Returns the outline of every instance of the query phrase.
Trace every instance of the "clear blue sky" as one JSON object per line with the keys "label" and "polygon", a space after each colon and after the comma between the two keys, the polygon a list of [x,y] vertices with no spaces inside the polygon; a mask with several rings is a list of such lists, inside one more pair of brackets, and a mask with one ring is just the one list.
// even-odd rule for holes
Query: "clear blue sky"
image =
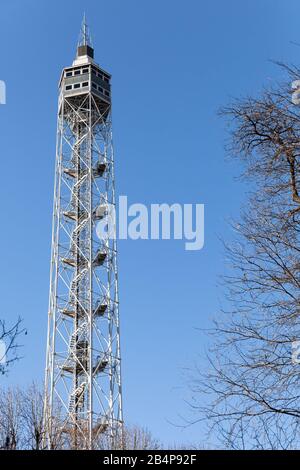
{"label": "clear blue sky", "polygon": [[204,430],[202,424],[183,429],[174,426],[169,422],[181,423],[179,415],[188,416],[189,412],[184,400],[189,397],[184,370],[198,362],[204,368],[205,337],[196,329],[211,326],[211,319],[218,311],[223,292],[217,287],[218,277],[224,270],[224,258],[218,236],[231,237],[225,219],[237,215],[245,196],[243,186],[234,179],[239,167],[225,161],[224,151],[225,127],[216,115],[219,105],[227,103],[231,96],[254,93],[263,85],[279,78],[279,72],[269,59],[284,60],[299,64],[300,49],[289,41],[300,42],[299,3],[295,0],[221,0],[199,1],[155,0],[65,1],[2,0],[0,8],[0,32],[1,52],[0,79],[7,83],[7,106],[0,106],[1,198],[1,229],[0,314],[11,322],[21,314],[29,334],[24,340],[23,358],[1,382],[23,385],[33,380],[42,380],[44,371],[49,275],[51,222],[57,97],[57,85],[62,66],[69,66],[73,59],[84,9],[92,31],[97,61],[112,74],[117,193],[128,196],[130,202],[204,203],[206,208],[205,248],[199,252],[186,252],[182,241],[119,241],[120,301],[125,416],[129,422],[144,425],[166,443],[203,442]]}

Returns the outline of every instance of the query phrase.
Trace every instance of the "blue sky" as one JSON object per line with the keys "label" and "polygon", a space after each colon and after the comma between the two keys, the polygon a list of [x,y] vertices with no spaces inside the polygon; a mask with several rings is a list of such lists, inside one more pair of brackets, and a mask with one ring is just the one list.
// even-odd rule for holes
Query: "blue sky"
{"label": "blue sky", "polygon": [[198,328],[210,327],[212,317],[218,313],[223,291],[218,286],[218,277],[226,268],[219,236],[231,238],[226,219],[237,215],[245,197],[245,187],[234,179],[240,170],[237,165],[226,161],[223,147],[226,136],[225,125],[216,115],[219,106],[228,102],[232,96],[255,93],[262,85],[276,81],[281,74],[270,60],[282,60],[299,64],[300,49],[290,41],[300,42],[299,23],[299,3],[295,0],[225,0],[196,1],[158,0],[63,1],[1,0],[0,31],[1,53],[0,80],[5,80],[7,88],[7,104],[0,107],[1,201],[1,222],[0,315],[12,323],[18,314],[23,317],[29,334],[24,339],[23,358],[1,382],[8,384],[26,384],[33,380],[41,381],[44,373],[49,274],[57,96],[57,84],[62,67],[70,65],[73,59],[84,9],[92,32],[97,62],[113,74],[113,114],[117,195],[128,195],[128,203],[205,203],[205,248],[198,252],[185,251],[183,241],[119,241],[120,303],[125,418],[130,422],[144,425],[167,444],[205,442],[204,425],[196,425],[183,429],[170,423],[182,423],[180,416],[191,416],[185,401],[189,396],[185,369],[194,367],[196,363],[205,369],[207,363],[203,357],[207,341]]}

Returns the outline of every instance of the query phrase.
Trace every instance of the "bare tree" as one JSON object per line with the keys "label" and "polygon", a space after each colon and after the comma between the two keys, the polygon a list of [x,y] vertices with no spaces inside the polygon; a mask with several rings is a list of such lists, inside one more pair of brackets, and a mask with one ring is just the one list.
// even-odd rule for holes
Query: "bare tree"
{"label": "bare tree", "polygon": [[125,427],[124,430],[123,441],[122,446],[122,450],[157,450],[161,448],[161,443],[157,439],[153,437],[152,433],[147,429],[142,427],[136,426],[132,426],[130,427]]}
{"label": "bare tree", "polygon": [[15,450],[21,445],[22,435],[21,410],[21,399],[20,390],[17,388],[10,388],[6,390],[1,390],[0,397],[0,448],[7,450]]}
{"label": "bare tree", "polygon": [[34,382],[29,388],[22,390],[20,394],[21,406],[21,413],[22,429],[24,437],[23,442],[23,447],[30,449],[38,450],[42,449],[42,443],[44,430],[43,425],[43,411],[44,399],[42,391]]}
{"label": "bare tree", "polygon": [[[194,418],[208,420],[210,431],[216,431],[223,445],[232,448],[256,448],[281,449],[300,448],[300,366],[297,360],[292,360],[293,350],[300,338],[300,126],[300,107],[291,102],[291,83],[300,77],[300,71],[293,67],[282,66],[288,74],[288,81],[271,88],[265,89],[259,97],[237,100],[222,110],[222,114],[230,121],[231,129],[228,151],[231,155],[240,159],[244,166],[243,176],[250,184],[249,199],[238,223],[233,223],[234,241],[224,245],[229,265],[228,274],[224,280],[226,296],[225,305],[212,330],[212,347],[209,354],[210,372],[199,374],[192,384],[193,396],[192,408],[200,414]],[[199,403],[207,394],[211,395],[209,405]]]}
{"label": "bare tree", "polygon": [[[19,449],[38,450],[43,449],[43,439],[45,431],[43,418],[44,396],[42,389],[33,382],[29,387],[22,389],[16,387],[2,388],[0,391],[0,449],[13,450]],[[53,449],[65,449],[70,448],[67,437],[63,432],[61,414],[61,408],[56,400],[54,404],[55,416],[53,419],[54,424],[53,428],[54,430],[51,442]]]}
{"label": "bare tree", "polygon": [[[152,434],[147,428],[135,425],[133,426],[124,426],[123,431],[118,440],[114,443],[113,448],[116,450],[156,450],[162,448],[160,443]],[[109,434],[104,433],[99,435],[98,448],[102,450],[107,450],[111,449],[111,439]]]}

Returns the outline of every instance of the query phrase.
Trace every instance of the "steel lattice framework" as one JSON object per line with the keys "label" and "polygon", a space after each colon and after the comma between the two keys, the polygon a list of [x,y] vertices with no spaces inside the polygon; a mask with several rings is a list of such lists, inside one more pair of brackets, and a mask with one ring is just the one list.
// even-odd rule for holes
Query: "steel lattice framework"
{"label": "steel lattice framework", "polygon": [[46,390],[44,418],[46,433],[44,446],[51,448],[57,432],[65,435],[69,447],[86,449],[101,448],[104,438],[111,448],[119,446],[122,430],[122,411],[118,299],[117,253],[115,238],[103,237],[99,238],[96,232],[97,224],[107,216],[108,208],[115,207],[114,180],[114,162],[112,138],[110,75],[94,63],[93,50],[88,39],[87,28],[84,20],[81,38],[73,66],[63,70],[59,96],[52,243],[46,370],[45,385]]}

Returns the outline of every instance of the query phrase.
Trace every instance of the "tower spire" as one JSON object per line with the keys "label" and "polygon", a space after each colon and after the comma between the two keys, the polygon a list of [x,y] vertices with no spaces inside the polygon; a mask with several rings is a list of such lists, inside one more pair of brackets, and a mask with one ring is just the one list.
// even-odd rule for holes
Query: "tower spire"
{"label": "tower spire", "polygon": [[86,13],[84,12],[83,18],[81,26],[78,44],[78,48],[80,46],[88,46],[92,47],[92,40],[90,30],[87,23],[86,18]]}
{"label": "tower spire", "polygon": [[86,15],[84,11],[83,24],[83,45],[87,45],[87,30]]}
{"label": "tower spire", "polygon": [[94,55],[94,51],[89,27],[88,26],[86,19],[86,14],[84,13],[80,31],[78,43],[77,47],[77,51],[76,58],[75,62],[80,61],[80,63],[87,62],[91,62],[91,58],[93,61]]}

